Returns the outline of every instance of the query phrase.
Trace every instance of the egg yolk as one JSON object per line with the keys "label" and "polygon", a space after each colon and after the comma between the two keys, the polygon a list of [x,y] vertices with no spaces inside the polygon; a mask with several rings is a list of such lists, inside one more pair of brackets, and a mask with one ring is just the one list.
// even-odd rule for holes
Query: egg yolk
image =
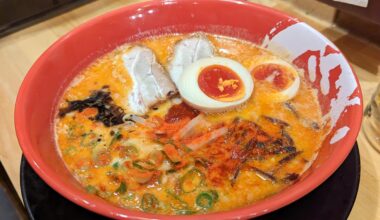
{"label": "egg yolk", "polygon": [[227,67],[220,65],[211,65],[201,70],[201,71],[198,77],[198,83],[199,87],[202,91],[204,93],[211,98],[220,101],[229,102],[238,100],[244,97],[244,85],[242,81],[238,75],[232,70]]}
{"label": "egg yolk", "polygon": [[266,81],[270,83],[274,89],[279,90],[283,90],[289,87],[294,80],[295,80],[295,77],[285,66],[276,64],[262,64],[253,69],[251,73],[256,80],[261,81]]}

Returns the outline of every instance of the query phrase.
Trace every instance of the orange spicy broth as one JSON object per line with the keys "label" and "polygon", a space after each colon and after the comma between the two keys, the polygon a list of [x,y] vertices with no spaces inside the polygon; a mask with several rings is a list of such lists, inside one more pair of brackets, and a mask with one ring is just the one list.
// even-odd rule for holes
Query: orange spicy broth
{"label": "orange spicy broth", "polygon": [[[194,151],[189,150],[186,146],[187,140],[174,141],[169,138],[156,137],[154,132],[161,129],[172,135],[199,113],[185,105],[176,103],[172,100],[163,101],[146,114],[145,119],[149,125],[138,123],[130,123],[107,127],[99,121],[90,120],[97,115],[97,109],[89,108],[68,113],[63,117],[57,117],[55,128],[58,149],[67,167],[73,175],[88,192],[99,196],[112,203],[125,208],[163,214],[195,214],[228,210],[255,203],[282,190],[295,182],[311,163],[321,145],[326,129],[323,125],[319,105],[312,89],[305,81],[300,71],[301,81],[300,89],[296,97],[285,103],[272,103],[266,95],[267,89],[264,84],[255,84],[254,93],[246,104],[236,109],[223,113],[205,114],[206,121],[213,128],[227,127],[229,133]],[[124,45],[98,59],[80,73],[65,92],[58,107],[63,108],[67,106],[67,101],[87,99],[93,91],[107,86],[114,103],[128,113],[128,96],[132,87],[132,80],[124,66],[121,57],[133,44],[144,45],[153,50],[159,62],[166,68],[176,42],[189,35],[165,35],[139,41],[132,44]],[[216,55],[233,59],[250,69],[258,62],[273,58],[280,59],[268,51],[248,42],[242,40],[207,34],[215,49]],[[209,131],[200,130],[193,140]],[[180,116],[181,120],[171,120],[175,116]],[[281,147],[276,146],[278,140],[282,143]],[[250,156],[246,156],[248,147]]]}

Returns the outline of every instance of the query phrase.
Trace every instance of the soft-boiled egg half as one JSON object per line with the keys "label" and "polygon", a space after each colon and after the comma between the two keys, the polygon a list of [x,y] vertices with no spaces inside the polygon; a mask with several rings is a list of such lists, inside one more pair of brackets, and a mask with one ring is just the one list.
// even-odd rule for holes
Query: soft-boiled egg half
{"label": "soft-boiled egg half", "polygon": [[[252,68],[251,73],[255,81],[256,87],[258,87],[261,99],[271,102],[281,102],[289,100],[293,98],[297,93],[299,89],[300,85],[300,78],[297,70],[290,64],[285,61],[278,59],[270,59],[259,63]],[[266,91],[262,91],[263,88]]]}
{"label": "soft-boiled egg half", "polygon": [[191,106],[205,112],[218,112],[225,111],[238,106],[242,104],[248,100],[252,94],[254,86],[252,77],[247,69],[239,63],[231,59],[220,57],[210,57],[201,59],[186,67],[177,84],[178,89],[183,99]]}

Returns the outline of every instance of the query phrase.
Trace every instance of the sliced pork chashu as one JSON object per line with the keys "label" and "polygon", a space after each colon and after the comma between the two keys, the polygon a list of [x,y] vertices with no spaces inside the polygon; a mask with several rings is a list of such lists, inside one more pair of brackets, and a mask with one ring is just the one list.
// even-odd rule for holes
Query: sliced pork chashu
{"label": "sliced pork chashu", "polygon": [[160,64],[156,60],[155,54],[148,48],[140,46],[136,46],[122,56],[123,62],[133,81],[133,87],[131,93],[128,98],[130,110],[137,114],[144,114],[148,111],[150,107],[159,102],[164,100],[178,91],[168,75]]}
{"label": "sliced pork chashu", "polygon": [[212,44],[205,36],[201,35],[197,35],[186,39],[182,40],[176,44],[174,49],[174,53],[169,64],[168,68],[172,81],[177,84],[179,79],[185,68],[194,62],[202,58],[212,57],[214,52],[214,48]]}

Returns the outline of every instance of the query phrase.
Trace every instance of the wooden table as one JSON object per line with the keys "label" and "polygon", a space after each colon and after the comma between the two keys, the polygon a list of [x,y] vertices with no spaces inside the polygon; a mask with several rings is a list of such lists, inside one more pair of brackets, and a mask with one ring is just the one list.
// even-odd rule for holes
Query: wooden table
{"label": "wooden table", "polygon": [[[0,39],[0,109],[1,113],[0,120],[0,159],[17,191],[20,195],[19,175],[20,161],[22,153],[18,145],[15,133],[13,118],[14,105],[18,89],[26,73],[33,63],[46,48],[61,36],[69,31],[74,27],[96,16],[116,8],[140,1],[138,0],[109,0],[105,1],[96,1],[23,30]],[[298,0],[286,1],[252,0],[252,1],[270,6],[286,12],[306,22],[325,35],[343,51],[359,77],[364,95],[364,103],[366,105],[376,85],[380,80],[380,47],[353,36],[328,22],[329,18],[320,20],[313,15],[331,17],[330,8],[324,8],[327,10],[320,10],[320,5],[306,9],[301,10],[293,5]],[[380,219],[380,154],[370,147],[361,132],[358,138],[361,157],[361,181],[357,199],[349,219],[355,220],[364,219],[369,220]]]}

